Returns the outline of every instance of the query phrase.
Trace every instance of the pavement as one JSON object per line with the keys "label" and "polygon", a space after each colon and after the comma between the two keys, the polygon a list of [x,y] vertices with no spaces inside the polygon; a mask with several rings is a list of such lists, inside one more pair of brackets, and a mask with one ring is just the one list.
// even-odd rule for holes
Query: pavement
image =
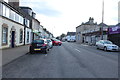
{"label": "pavement", "polygon": [[3,66],[3,78],[118,78],[118,52],[106,52],[102,50],[98,50],[94,47],[90,46],[79,45],[81,44],[69,43],[66,42],[61,45],[63,46],[54,46],[48,53],[48,54],[37,53],[35,54],[27,54],[23,56],[22,56],[6,65]]}
{"label": "pavement", "polygon": [[26,54],[27,52],[28,54],[28,45],[24,45],[26,46],[21,46],[13,48],[3,49],[2,52],[2,65],[8,64],[10,62],[18,58],[19,57],[20,57]]}

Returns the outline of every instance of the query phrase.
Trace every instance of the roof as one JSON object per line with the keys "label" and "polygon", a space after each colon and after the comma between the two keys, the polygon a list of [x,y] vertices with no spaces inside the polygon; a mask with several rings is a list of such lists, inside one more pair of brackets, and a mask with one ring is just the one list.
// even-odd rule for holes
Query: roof
{"label": "roof", "polygon": [[76,32],[67,32],[67,35],[76,35]]}
{"label": "roof", "polygon": [[109,26],[104,23],[101,23],[97,25],[100,26]]}
{"label": "roof", "polygon": [[115,26],[120,26],[120,23],[119,23]]}
{"label": "roof", "polygon": [[23,9],[28,9],[32,10],[30,7],[22,6],[19,7]]}

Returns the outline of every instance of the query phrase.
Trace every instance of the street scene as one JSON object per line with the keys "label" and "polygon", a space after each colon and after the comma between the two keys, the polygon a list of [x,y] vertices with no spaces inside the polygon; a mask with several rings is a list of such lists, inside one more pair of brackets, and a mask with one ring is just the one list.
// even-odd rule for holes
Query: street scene
{"label": "street scene", "polygon": [[120,78],[120,64],[119,66],[120,56],[120,1],[118,0],[78,0],[63,0],[65,1],[59,0],[0,0],[0,79],[22,79],[27,78],[31,79],[48,78],[69,78],[67,79],[74,78],[79,79],[83,78],[94,79],[100,78],[99,79],[116,79]]}
{"label": "street scene", "polygon": [[80,45],[73,43],[64,42],[62,45],[63,46],[55,46],[47,53],[49,54],[42,54],[38,53],[34,54],[30,54],[28,53],[21,57],[8,64],[3,67],[3,77],[6,78],[99,78],[117,78],[118,76],[118,52],[106,52],[102,50],[98,50],[94,47],[89,46],[85,45]]}

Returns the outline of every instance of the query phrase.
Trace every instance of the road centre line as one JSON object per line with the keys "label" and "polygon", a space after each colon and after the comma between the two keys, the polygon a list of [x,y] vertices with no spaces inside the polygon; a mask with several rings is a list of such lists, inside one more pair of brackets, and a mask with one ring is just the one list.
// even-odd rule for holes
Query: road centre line
{"label": "road centre line", "polygon": [[76,49],[75,48],[76,51],[81,52],[80,50]]}

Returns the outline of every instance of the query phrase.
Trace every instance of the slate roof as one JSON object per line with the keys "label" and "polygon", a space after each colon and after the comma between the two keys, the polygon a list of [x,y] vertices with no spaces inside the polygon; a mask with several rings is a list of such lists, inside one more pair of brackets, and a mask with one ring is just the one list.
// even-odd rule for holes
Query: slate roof
{"label": "slate roof", "polygon": [[109,26],[104,23],[101,23],[97,25],[100,26]]}

